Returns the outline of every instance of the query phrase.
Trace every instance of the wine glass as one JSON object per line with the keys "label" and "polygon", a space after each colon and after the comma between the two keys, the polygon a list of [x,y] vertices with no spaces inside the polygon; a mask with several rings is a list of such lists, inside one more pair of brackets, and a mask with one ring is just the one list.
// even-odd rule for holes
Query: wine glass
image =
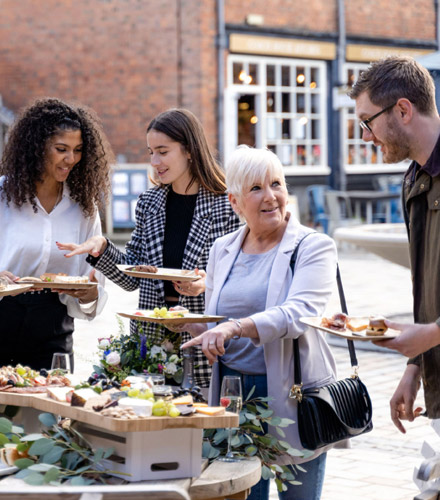
{"label": "wine glass", "polygon": [[63,370],[67,373],[71,373],[70,355],[65,353],[54,353],[52,358],[51,369],[51,370],[55,370],[59,369]]}
{"label": "wine glass", "polygon": [[[220,402],[221,406],[225,407],[227,411],[239,414],[242,407],[242,397],[241,378],[238,376],[224,376],[222,381],[220,397]],[[231,450],[231,439],[232,429],[228,428],[228,436],[227,451],[226,455],[217,459],[221,461],[230,462],[240,461],[241,459],[234,456],[234,454]]]}

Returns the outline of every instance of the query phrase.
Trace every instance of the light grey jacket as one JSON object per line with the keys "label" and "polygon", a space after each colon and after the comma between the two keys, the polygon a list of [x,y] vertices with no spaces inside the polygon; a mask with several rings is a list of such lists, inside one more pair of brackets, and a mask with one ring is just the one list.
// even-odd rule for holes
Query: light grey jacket
{"label": "light grey jacket", "polygon": [[[319,233],[308,236],[301,244],[297,257],[293,279],[290,264],[292,253],[301,239],[312,230],[301,224],[291,215],[287,227],[279,246],[267,286],[266,310],[250,316],[258,329],[259,339],[251,340],[257,345],[263,345],[267,372],[268,395],[273,398],[270,405],[277,416],[297,420],[297,402],[287,397],[293,382],[294,375],[293,352],[293,338],[299,338],[303,387],[321,386],[336,380],[336,365],[329,347],[322,333],[308,327],[298,321],[302,317],[321,316],[334,287],[336,276],[337,254],[334,242],[326,235]],[[216,314],[219,294],[228,276],[245,237],[249,229],[245,226],[236,231],[217,239],[210,253],[207,270],[206,293],[206,314]],[[214,404],[218,404],[219,396],[219,376],[218,363],[214,363],[210,389],[210,401]],[[285,428],[286,438],[293,448],[302,449],[296,423]],[[321,449],[307,460],[315,458],[326,449]],[[292,463],[302,463],[303,459],[292,459]]]}

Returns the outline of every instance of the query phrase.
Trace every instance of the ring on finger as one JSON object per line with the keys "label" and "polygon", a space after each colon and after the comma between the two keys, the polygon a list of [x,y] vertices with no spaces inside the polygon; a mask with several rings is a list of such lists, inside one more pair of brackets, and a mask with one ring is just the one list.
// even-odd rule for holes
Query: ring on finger
{"label": "ring on finger", "polygon": [[215,345],[216,344],[215,340],[213,341],[209,341],[209,345]]}

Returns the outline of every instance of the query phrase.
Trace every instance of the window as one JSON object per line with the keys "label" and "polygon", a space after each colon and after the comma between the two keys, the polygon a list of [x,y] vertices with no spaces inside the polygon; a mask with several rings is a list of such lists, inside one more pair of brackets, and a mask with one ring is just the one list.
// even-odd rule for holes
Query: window
{"label": "window", "polygon": [[[367,143],[363,141],[361,129],[355,113],[354,101],[352,106],[347,108],[343,108],[342,130],[342,138],[344,146],[344,165],[363,165],[382,164],[382,155],[380,149],[376,148],[373,143]],[[347,88],[352,87],[362,70],[369,66],[365,64],[346,64],[344,70],[346,77]]]}
{"label": "window", "polygon": [[[225,113],[226,126],[225,135],[232,148],[241,143],[259,147],[266,147],[274,151],[286,168],[286,173],[303,173],[311,167],[316,168],[327,166],[327,123],[326,92],[327,83],[325,62],[313,61],[230,55],[228,61],[228,82],[227,95],[230,101],[226,109],[232,111]],[[235,141],[226,134],[235,134]]]}

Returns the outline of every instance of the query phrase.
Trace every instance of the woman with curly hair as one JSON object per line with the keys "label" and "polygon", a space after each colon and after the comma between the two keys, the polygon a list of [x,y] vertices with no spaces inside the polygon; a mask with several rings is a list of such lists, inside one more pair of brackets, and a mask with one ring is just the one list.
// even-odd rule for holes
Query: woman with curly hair
{"label": "woman with curly hair", "polygon": [[[80,245],[66,243],[58,245],[61,250],[69,250],[67,258],[88,252],[88,261],[115,283],[129,291],[139,288],[139,309],[146,309],[164,306],[182,306],[195,313],[203,313],[205,305],[204,300],[206,268],[210,249],[216,239],[238,228],[239,221],[227,198],[224,172],[217,163],[209,147],[201,123],[194,114],[185,109],[170,109],[155,117],[147,127],[147,146],[150,154],[155,186],[140,195],[136,209],[136,227],[123,253],[117,249],[113,243],[101,236],[92,238]],[[144,265],[181,269],[196,269],[202,278],[192,282],[177,282],[132,278],[118,270],[117,264]],[[200,349],[195,354],[195,384],[205,388],[209,386],[211,369]],[[156,332],[156,325],[146,322],[145,330],[152,343],[159,344],[164,340],[166,330],[162,327]],[[131,334],[137,333],[137,322],[131,321]],[[182,332],[183,340],[190,340],[189,334]]]}
{"label": "woman with curly hair", "polygon": [[[102,234],[98,209],[103,205],[110,189],[109,172],[112,153],[95,113],[91,110],[79,105],[71,105],[54,98],[39,99],[23,110],[11,130],[0,165],[0,226],[2,230],[2,244],[0,248],[0,274],[12,283],[25,276],[39,276],[47,272],[71,275],[89,275],[90,280],[96,281],[95,272],[83,258],[65,259],[56,246],[56,241],[73,240],[79,243],[92,236]],[[46,289],[5,297],[0,302],[0,334],[2,341],[0,365],[25,364],[35,369],[50,368],[53,352],[64,352],[70,354],[73,367],[72,336],[74,329],[74,318],[93,319],[103,308],[107,298],[103,287],[104,279],[100,276],[98,286],[85,289],[56,290],[56,294]]]}

